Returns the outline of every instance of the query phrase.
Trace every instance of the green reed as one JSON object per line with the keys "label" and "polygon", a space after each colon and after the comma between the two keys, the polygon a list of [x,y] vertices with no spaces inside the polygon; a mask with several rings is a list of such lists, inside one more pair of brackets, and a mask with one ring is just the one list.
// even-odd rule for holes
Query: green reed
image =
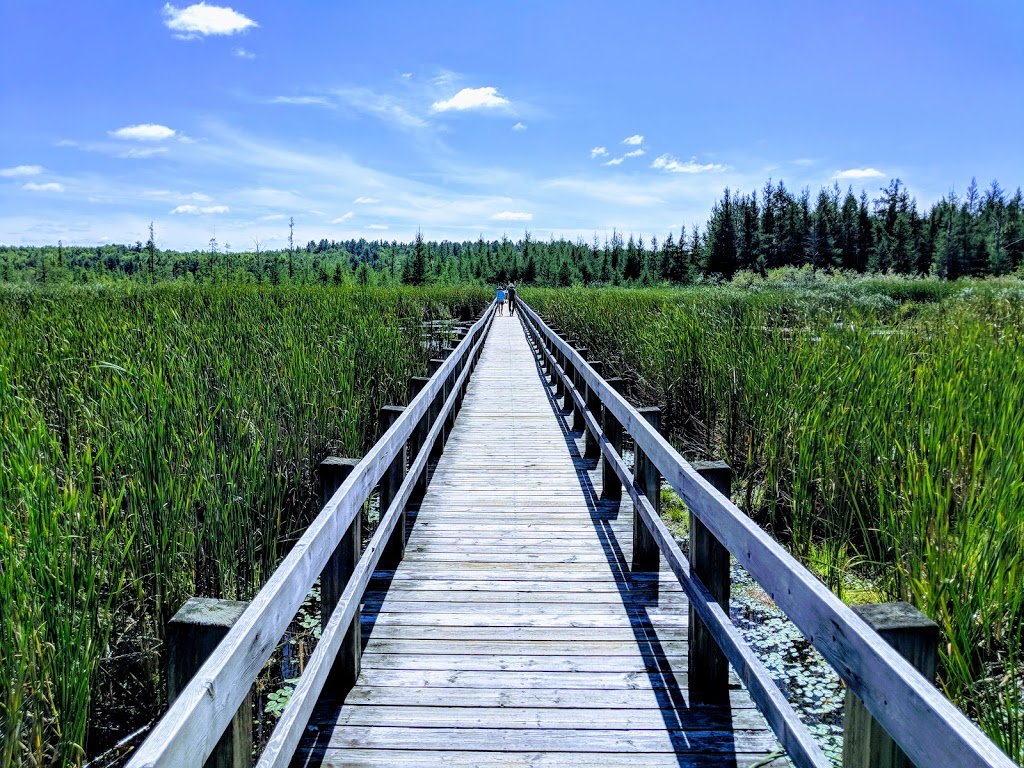
{"label": "green reed", "polygon": [[79,765],[107,739],[148,721],[163,705],[161,641],[165,623],[189,595],[250,599],[316,511],[315,466],[327,455],[360,456],[376,438],[379,407],[405,399],[408,377],[424,373],[429,352],[421,342],[421,321],[475,315],[490,298],[478,289],[375,289],[123,286],[114,288],[47,290],[0,288],[0,726],[0,765]]}
{"label": "green reed", "polygon": [[1024,609],[1024,438],[1024,291],[1017,280],[968,284],[878,279],[810,285],[700,287],[688,290],[529,291],[525,298],[562,328],[579,336],[616,374],[628,377],[633,400],[663,407],[666,432],[685,456],[727,459],[740,475],[737,490],[740,506],[801,558],[842,597],[855,577],[884,599],[908,599],[939,623],[943,633],[940,683],[1016,761],[1024,760],[1022,624]]}

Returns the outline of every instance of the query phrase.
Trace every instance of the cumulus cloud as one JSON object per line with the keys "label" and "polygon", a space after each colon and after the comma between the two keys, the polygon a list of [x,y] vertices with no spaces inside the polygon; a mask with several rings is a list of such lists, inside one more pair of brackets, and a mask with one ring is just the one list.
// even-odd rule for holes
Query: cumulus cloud
{"label": "cumulus cloud", "polygon": [[179,9],[167,2],[164,7],[164,25],[176,33],[176,37],[184,39],[193,39],[200,36],[221,35],[232,35],[259,26],[255,21],[229,7],[211,5],[201,2]]}
{"label": "cumulus cloud", "polygon": [[641,156],[645,154],[645,150],[639,147],[638,149],[628,152],[623,156],[627,158]]}
{"label": "cumulus cloud", "polygon": [[519,211],[502,211],[494,214],[489,217],[491,220],[498,221],[529,221],[533,218],[532,213]]}
{"label": "cumulus cloud", "polygon": [[334,107],[334,104],[326,98],[311,96],[296,97],[278,96],[270,101],[271,104],[302,105],[313,105],[329,107]]}
{"label": "cumulus cloud", "polygon": [[136,124],[138,125],[127,126],[110,132],[110,135],[118,139],[148,141],[161,141],[176,136],[176,131],[166,126],[158,124]]}
{"label": "cumulus cloud", "polygon": [[512,126],[512,131],[523,131],[527,130],[527,126],[522,122],[518,122]]}
{"label": "cumulus cloud", "polygon": [[352,201],[357,204],[374,204],[380,202],[377,198],[367,197],[361,196],[356,198]]}
{"label": "cumulus cloud", "polygon": [[602,156],[606,156],[608,154],[607,149],[603,146],[593,147],[589,154],[592,159]]}
{"label": "cumulus cloud", "polygon": [[724,165],[711,163],[705,164],[697,164],[695,157],[685,162],[679,161],[669,154],[664,154],[655,159],[651,164],[652,168],[663,170],[667,172],[678,173],[696,174],[710,172],[714,172],[724,170]]}
{"label": "cumulus cloud", "polygon": [[0,169],[0,177],[21,177],[38,175],[44,171],[43,167],[36,165],[21,165],[10,168]]}
{"label": "cumulus cloud", "polygon": [[354,211],[349,211],[342,215],[332,220],[328,223],[333,224],[340,224],[354,217]]}
{"label": "cumulus cloud", "polygon": [[37,192],[64,192],[64,185],[55,182],[43,183],[28,182],[22,186],[22,189]]}
{"label": "cumulus cloud", "polygon": [[179,205],[170,211],[171,215],[186,214],[196,215],[203,214],[218,214],[230,212],[228,206],[220,205],[202,207],[189,204],[184,205]]}
{"label": "cumulus cloud", "polygon": [[847,179],[858,180],[862,179],[879,178],[885,177],[885,173],[877,169],[869,167],[860,169],[856,168],[848,169],[837,172],[833,177],[838,180]]}
{"label": "cumulus cloud", "polygon": [[233,48],[232,53],[235,57],[250,60],[257,58],[255,54],[240,46]]}
{"label": "cumulus cloud", "polygon": [[609,166],[616,166],[622,163],[624,159],[623,157],[619,157],[613,158],[603,164]]}
{"label": "cumulus cloud", "polygon": [[489,109],[508,106],[510,102],[498,93],[495,87],[488,86],[479,88],[465,88],[461,90],[450,99],[434,102],[432,108],[434,112],[457,111],[463,111],[477,109]]}
{"label": "cumulus cloud", "polygon": [[642,144],[644,140],[644,136],[637,134],[628,137],[624,139],[622,143],[634,146],[638,146]]}

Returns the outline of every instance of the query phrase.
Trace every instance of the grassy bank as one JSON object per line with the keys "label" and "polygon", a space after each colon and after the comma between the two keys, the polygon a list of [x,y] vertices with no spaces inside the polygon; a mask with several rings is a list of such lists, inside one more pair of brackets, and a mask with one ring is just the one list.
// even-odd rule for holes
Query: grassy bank
{"label": "grassy bank", "polygon": [[193,595],[246,599],[254,594],[315,511],[314,467],[325,455],[360,456],[375,438],[377,409],[389,402],[404,402],[408,377],[424,373],[428,354],[421,343],[421,321],[472,315],[491,297],[479,289],[379,290],[314,288],[128,286],[48,290],[0,287],[0,605],[0,765],[76,765],[163,707],[161,640],[164,625],[186,598]]}
{"label": "grassy bank", "polygon": [[634,401],[663,406],[666,431],[683,454],[692,458],[724,458],[739,472],[739,505],[817,571],[841,597],[853,577],[866,577],[886,599],[909,599],[942,626],[941,685],[1013,758],[1024,761],[1021,655],[1024,582],[1024,419],[1019,403],[1024,402],[1024,291],[1019,281],[950,283],[927,280],[815,278],[791,271],[766,282],[747,277],[738,285],[672,290],[528,291],[524,297],[566,331],[579,337],[614,373],[628,378]]}

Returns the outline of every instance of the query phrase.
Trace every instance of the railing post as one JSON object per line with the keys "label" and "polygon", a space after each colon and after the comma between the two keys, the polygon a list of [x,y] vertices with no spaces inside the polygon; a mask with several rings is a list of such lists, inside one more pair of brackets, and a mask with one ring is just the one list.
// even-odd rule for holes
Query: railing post
{"label": "railing post", "polygon": [[[436,422],[441,410],[443,402],[443,391],[439,391],[432,400],[428,410],[430,427],[432,428]],[[430,456],[435,458],[441,455],[444,444],[443,435],[439,435],[430,448]],[[435,358],[428,361],[428,372],[431,378],[440,369],[444,362],[443,358]]]}
{"label": "railing post", "polygon": [[[460,364],[456,363],[452,368],[444,384],[444,398],[441,403],[446,401],[453,391],[460,369]],[[449,411],[445,420],[445,424],[443,433],[445,444],[453,428],[456,415],[456,406]],[[447,359],[452,356],[455,350],[451,347],[447,347],[442,350],[443,356]]]}
{"label": "railing post", "polygon": [[[658,573],[660,562],[660,554],[655,540],[639,513],[639,506],[634,504],[633,534],[632,571]],[[661,501],[660,496],[661,477],[659,471],[638,446],[635,446],[634,481],[638,488],[647,498],[653,507],[655,516],[660,516]],[[657,406],[637,408],[638,412],[659,432],[661,427],[661,410]]]}
{"label": "railing post", "polygon": [[[173,703],[244,611],[249,603],[196,597],[189,599],[170,620],[166,629],[166,640],[168,651],[168,703]],[[252,695],[250,690],[205,763],[205,768],[249,768],[252,763]]]}
{"label": "railing post", "polygon": [[[621,481],[615,472],[611,462],[606,457],[602,463],[602,500],[620,502],[623,494]],[[621,458],[623,443],[623,432],[621,423],[607,407],[603,413],[603,430],[612,448]],[[606,379],[607,384],[618,393],[622,393],[624,386],[624,379],[617,377]]]}
{"label": "railing post", "polygon": [[[689,660],[688,668],[690,693],[693,699],[708,703],[724,703],[728,701],[728,680],[729,668],[727,659],[691,604],[689,612],[688,640]],[[690,535],[690,560],[692,572],[704,585],[728,616],[731,585],[729,552],[694,514],[689,515]],[[710,462],[693,462],[694,469],[720,493],[727,498],[731,496],[732,468],[723,461]]]}
{"label": "railing post", "polygon": [[[602,404],[598,390],[584,382],[582,385],[585,396],[586,406],[599,428],[602,423]],[[595,434],[586,429],[584,456],[589,459],[596,459],[600,457],[600,433]],[[602,361],[588,361],[591,367],[599,377],[603,377],[604,366]]]}
{"label": "railing post", "polygon": [[[382,519],[396,496],[405,476],[407,447],[403,445],[382,477],[379,486],[379,514]],[[380,565],[383,569],[395,569],[405,555],[406,511],[404,506],[400,512],[394,529],[381,554]],[[382,408],[379,415],[382,433],[391,427],[406,407],[389,405]]]}
{"label": "railing post", "polygon": [[[935,681],[938,663],[939,626],[906,601],[889,603],[854,606],[853,610],[892,647],[930,681]],[[880,724],[874,719],[860,699],[847,689],[845,703],[842,768],[914,768],[912,764]]]}
{"label": "railing post", "polygon": [[[566,357],[557,346],[554,350],[554,359],[567,377],[571,376],[571,372],[567,365]],[[562,376],[556,374],[555,377],[556,392],[555,393],[557,399],[566,398],[566,386]],[[564,405],[568,405],[566,402]]]}
{"label": "railing post", "polygon": [[[575,432],[585,432],[585,420],[583,414],[582,408],[574,404],[574,401],[570,401],[573,411],[573,423],[572,430]],[[583,378],[582,371],[574,365],[571,380],[574,387],[584,401],[586,395],[583,383]],[[576,350],[582,360],[586,360],[590,349],[583,347]]]}
{"label": "railing post", "polygon": [[[429,407],[413,431],[408,445],[409,459],[410,465],[423,449],[426,441],[426,436],[431,426],[430,417],[431,413]],[[425,377],[409,377],[409,401],[411,402],[415,396],[419,394],[431,379]],[[420,475],[416,480],[415,490],[421,493],[425,493],[427,485],[427,470],[425,466]]]}
{"label": "railing post", "polygon": [[[362,512],[361,509],[355,516],[323,570],[320,579],[321,611],[321,628],[325,628],[361,556]],[[328,684],[336,697],[341,698],[352,688],[359,673],[361,650],[361,630],[360,611],[357,606],[352,623],[346,633],[330,673]],[[348,458],[328,457],[318,465],[318,474],[320,489],[320,508],[322,509],[351,473],[358,463],[358,459]]]}

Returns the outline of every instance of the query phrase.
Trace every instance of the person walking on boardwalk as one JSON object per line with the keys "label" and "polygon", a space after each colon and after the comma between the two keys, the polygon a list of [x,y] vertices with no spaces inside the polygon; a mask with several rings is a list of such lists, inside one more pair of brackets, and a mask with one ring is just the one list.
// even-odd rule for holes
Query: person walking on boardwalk
{"label": "person walking on boardwalk", "polygon": [[502,288],[498,288],[496,293],[497,309],[497,314],[502,317],[503,313],[504,306],[506,295],[505,297],[505,292]]}
{"label": "person walking on boardwalk", "polygon": [[509,309],[509,313],[510,317],[514,315],[517,297],[516,290],[514,283],[509,283],[507,290]]}

